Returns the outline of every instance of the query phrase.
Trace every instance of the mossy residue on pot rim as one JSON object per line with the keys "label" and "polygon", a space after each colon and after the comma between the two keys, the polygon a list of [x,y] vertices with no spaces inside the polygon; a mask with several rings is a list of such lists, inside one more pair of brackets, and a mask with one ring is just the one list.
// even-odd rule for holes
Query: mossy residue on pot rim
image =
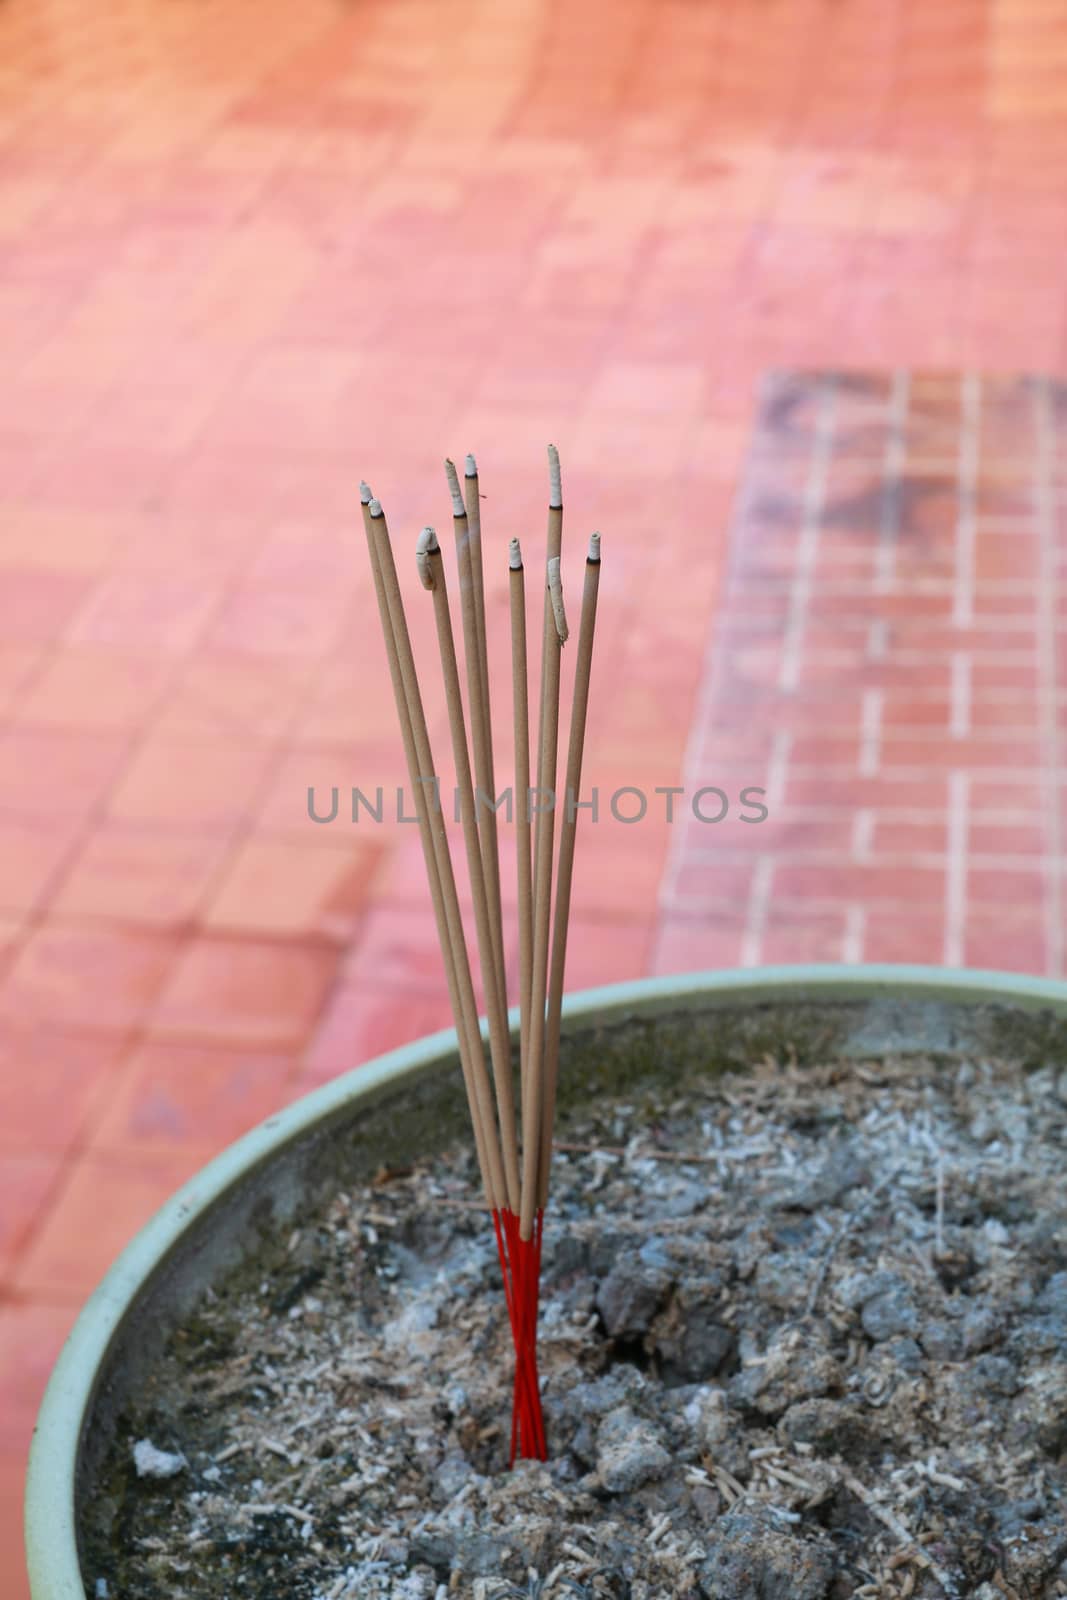
{"label": "mossy residue on pot rim", "polygon": [[623,1022],[569,1034],[561,1051],[559,1102],[561,1109],[590,1097],[590,1091],[620,1090],[645,1077],[680,1076],[694,1068],[706,1073],[740,1069],[767,1056],[804,1065],[833,1058],[847,1060],[894,1052],[917,1053],[948,1061],[982,1053],[1016,1061],[1022,1068],[1067,1064],[1067,1023],[1050,1011],[1023,1012],[997,1002],[967,1006],[927,999],[876,997],[858,1006],[855,1001],[770,1001],[742,1006],[631,1017]]}

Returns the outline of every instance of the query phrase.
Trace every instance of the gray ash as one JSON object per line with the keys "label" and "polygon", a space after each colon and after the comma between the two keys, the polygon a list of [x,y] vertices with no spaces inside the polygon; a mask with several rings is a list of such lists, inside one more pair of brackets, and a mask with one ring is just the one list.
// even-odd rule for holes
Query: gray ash
{"label": "gray ash", "polygon": [[[136,1407],[124,1416],[83,1531],[85,1579],[129,1600],[290,1597],[294,1600],[507,1600],[507,1596],[634,1600],[866,1600],[1067,1596],[1067,1089],[1050,1070],[1028,1074],[992,1061],[944,1067],[913,1057],[811,1071],[768,1060],[749,1073],[700,1082],[666,1105],[652,1091],[570,1122],[556,1156],[545,1233],[540,1356],[550,1460],[507,1470],[513,1354],[493,1234],[467,1150],[335,1198],[179,1326]],[[133,1445],[144,1439],[187,1464],[165,1479],[136,1474]]]}

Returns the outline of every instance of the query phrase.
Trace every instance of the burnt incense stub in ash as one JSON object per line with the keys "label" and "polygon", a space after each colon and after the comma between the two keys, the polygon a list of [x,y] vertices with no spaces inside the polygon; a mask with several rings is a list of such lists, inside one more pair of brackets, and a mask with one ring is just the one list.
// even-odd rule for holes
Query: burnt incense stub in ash
{"label": "burnt incense stub in ash", "polygon": [[556,1149],[551,1227],[544,1236],[540,1359],[547,1461],[507,1462],[508,1322],[498,1293],[499,1259],[478,1198],[479,1164],[469,1145],[324,1195],[288,1234],[274,1234],[179,1325],[119,1422],[81,1526],[86,1587],[141,1600],[231,1600],[242,1594],[313,1600],[689,1600],[1061,1600],[1067,1593],[1067,1280],[1067,1084],[1060,1069],[1023,1070],[995,1059],[933,1060],[922,1055],[794,1067],[786,1054],[742,1072],[665,1080],[667,1063],[649,1063],[646,1076],[567,1113]]}
{"label": "burnt incense stub in ash", "polygon": [[[412,647],[384,512],[366,483],[361,484],[365,531],[458,1041],[481,1180],[493,1225],[515,1350],[515,1376],[510,1457],[545,1459],[546,1445],[537,1366],[538,1301],[545,1207],[548,1197],[563,987],[576,831],[576,806],[563,806],[554,905],[552,884],[556,807],[543,802],[557,791],[561,651],[569,636],[562,582],[562,488],[558,451],[548,446],[549,486],[536,779],[537,821],[531,826],[530,741],[524,565],[518,539],[509,542],[517,845],[520,993],[520,1095],[516,1110],[509,1031],[484,591],[484,563],[478,471],[473,455],[465,457],[465,495],[453,462],[445,463],[453,517],[467,695],[464,702],[443,554],[433,527],[424,528],[416,545],[416,569],[432,599],[488,1023],[491,1077],[486,1065],[466,939]],[[592,534],[586,566],[567,757],[566,796],[579,796],[600,570],[600,535]]]}

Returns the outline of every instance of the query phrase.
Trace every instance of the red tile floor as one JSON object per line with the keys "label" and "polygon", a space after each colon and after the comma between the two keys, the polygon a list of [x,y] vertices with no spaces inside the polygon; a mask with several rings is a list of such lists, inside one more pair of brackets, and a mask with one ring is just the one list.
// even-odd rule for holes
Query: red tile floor
{"label": "red tile floor", "polygon": [[[580,838],[571,986],[697,966],[783,959],[915,959],[1061,970],[1063,955],[1063,466],[1065,342],[1062,243],[1067,227],[1067,106],[1062,5],[1052,0],[739,0],[442,5],[439,0],[225,0],[207,10],[144,0],[7,0],[0,21],[0,1012],[0,1589],[24,1596],[18,1529],[24,1455],[43,1378],[80,1301],[127,1237],[193,1167],[282,1099],[447,1018],[420,868],[408,829],[308,824],[307,786],[396,784],[402,769],[357,513],[357,478],[370,477],[402,539],[447,510],[440,461],[445,452],[479,452],[489,541],[540,535],[547,439],[562,451],[572,552],[599,525],[606,547],[588,774],[606,796],[621,787],[765,786],[770,814],[763,825],[666,824],[658,804],[638,827],[604,817]],[[490,622],[503,649],[503,563],[490,571]]]}

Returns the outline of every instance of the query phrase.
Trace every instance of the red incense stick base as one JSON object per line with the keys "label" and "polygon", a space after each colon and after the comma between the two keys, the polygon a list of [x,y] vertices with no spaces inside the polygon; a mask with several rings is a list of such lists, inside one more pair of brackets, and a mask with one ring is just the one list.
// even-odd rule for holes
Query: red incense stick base
{"label": "red incense stick base", "polygon": [[512,1426],[509,1465],[514,1465],[515,1458],[546,1460],[547,1456],[537,1363],[537,1329],[543,1221],[543,1211],[538,1209],[530,1240],[520,1238],[520,1218],[508,1209],[493,1214],[516,1357]]}

